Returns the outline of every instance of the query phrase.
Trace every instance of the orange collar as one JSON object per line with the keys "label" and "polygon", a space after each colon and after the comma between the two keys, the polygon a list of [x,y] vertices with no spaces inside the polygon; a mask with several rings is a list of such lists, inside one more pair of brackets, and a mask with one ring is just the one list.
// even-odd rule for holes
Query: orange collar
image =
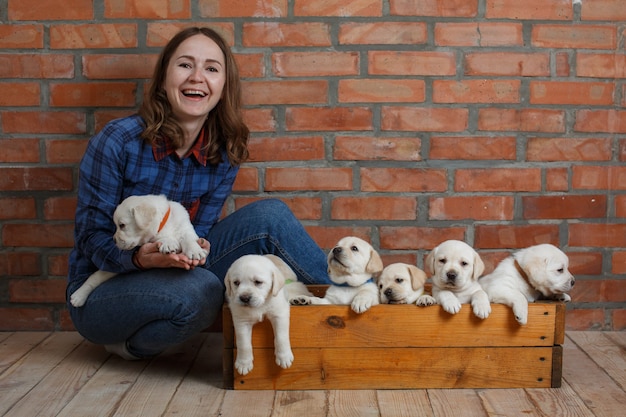
{"label": "orange collar", "polygon": [[163,228],[167,222],[170,214],[171,209],[168,205],[168,209],[163,218],[160,224],[157,232],[160,232]]}

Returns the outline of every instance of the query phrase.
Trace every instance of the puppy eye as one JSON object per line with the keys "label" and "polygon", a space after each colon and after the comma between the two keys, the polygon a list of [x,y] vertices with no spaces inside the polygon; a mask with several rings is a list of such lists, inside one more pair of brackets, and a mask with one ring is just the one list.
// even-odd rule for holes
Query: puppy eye
{"label": "puppy eye", "polygon": [[563,273],[564,272],[564,268],[561,268],[556,271],[559,273]]}
{"label": "puppy eye", "polygon": [[444,264],[446,263],[446,259],[445,258],[441,258],[440,260],[439,258],[439,263]]}
{"label": "puppy eye", "polygon": [[120,230],[124,230],[126,226],[124,223],[120,223],[118,226],[118,227]]}
{"label": "puppy eye", "polygon": [[379,284],[379,289],[382,289],[383,287],[383,285],[381,284]]}
{"label": "puppy eye", "polygon": [[240,285],[240,281],[238,280],[234,280],[233,283],[234,286],[237,287]]}
{"label": "puppy eye", "polygon": [[254,283],[255,286],[259,287],[263,285],[263,281],[259,280],[255,280]]}
{"label": "puppy eye", "polygon": [[359,251],[358,247],[356,246],[352,246],[351,249],[352,251],[357,252]]}
{"label": "puppy eye", "polygon": [[469,265],[469,263],[465,261],[462,261],[461,263],[462,267],[463,265],[464,267]]}
{"label": "puppy eye", "polygon": [[403,280],[405,279],[400,278],[396,278],[395,281],[396,283],[400,284],[405,281]]}

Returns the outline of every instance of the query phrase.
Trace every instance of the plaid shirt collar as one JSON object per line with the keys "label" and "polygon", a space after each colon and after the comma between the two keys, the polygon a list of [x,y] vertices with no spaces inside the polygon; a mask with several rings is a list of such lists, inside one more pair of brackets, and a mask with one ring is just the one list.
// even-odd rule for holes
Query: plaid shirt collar
{"label": "plaid shirt collar", "polygon": [[183,159],[193,155],[197,162],[204,166],[207,164],[207,138],[204,133],[205,128],[203,127],[198,136],[198,137],[192,146],[185,155],[181,158],[176,154],[176,150],[169,139],[167,138],[160,143],[153,146],[153,154],[155,161],[159,161],[172,154],[178,158]]}

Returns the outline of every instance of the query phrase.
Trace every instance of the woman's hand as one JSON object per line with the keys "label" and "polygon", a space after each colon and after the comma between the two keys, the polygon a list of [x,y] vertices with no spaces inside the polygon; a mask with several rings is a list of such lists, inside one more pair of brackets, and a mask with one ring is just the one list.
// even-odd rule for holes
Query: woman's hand
{"label": "woman's hand", "polygon": [[[204,265],[207,258],[192,260],[182,253],[168,254],[162,254],[159,250],[159,243],[146,243],[139,248],[135,253],[133,257],[133,261],[137,267],[141,269],[162,268],[180,268],[188,270],[200,265]],[[210,243],[204,239],[200,238],[198,242],[202,248],[208,252],[210,249]]]}

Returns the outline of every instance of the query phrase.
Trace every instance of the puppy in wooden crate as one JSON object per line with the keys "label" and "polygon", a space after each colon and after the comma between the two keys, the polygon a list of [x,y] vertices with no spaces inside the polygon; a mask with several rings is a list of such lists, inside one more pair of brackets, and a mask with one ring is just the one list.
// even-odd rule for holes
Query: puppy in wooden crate
{"label": "puppy in wooden crate", "polygon": [[[143,195],[141,196],[129,196],[118,205],[113,215],[113,221],[116,227],[116,231],[113,238],[117,246],[123,250],[130,250],[149,242],[160,242],[159,251],[165,254],[182,252],[190,259],[204,259],[209,252],[200,246],[199,239],[191,222],[188,212],[180,203],[168,200],[164,195]],[[70,297],[71,304],[76,307],[82,307],[92,291],[98,286],[117,275],[113,272],[99,270],[90,275],[87,279]]]}
{"label": "puppy in wooden crate", "polygon": [[430,252],[426,259],[427,268],[432,275],[432,290],[433,296],[446,312],[454,315],[460,311],[462,303],[471,303],[474,315],[482,319],[487,318],[491,312],[490,299],[477,281],[484,271],[484,264],[477,252],[465,242],[457,240],[448,240],[441,243]]}
{"label": "puppy in wooden crate", "polygon": [[404,263],[393,263],[384,268],[378,280],[378,284],[380,300],[381,304],[415,304],[421,306],[427,306],[436,304],[436,300],[430,295],[424,293],[424,286],[427,279],[427,274],[416,266]]}
{"label": "puppy in wooden crate", "polygon": [[231,311],[237,346],[237,356],[235,362],[235,367],[240,375],[247,375],[253,368],[252,327],[266,317],[272,325],[274,334],[275,357],[277,365],[283,368],[288,368],[292,365],[294,358],[291,348],[289,331],[290,319],[290,309],[289,298],[300,296],[311,296],[305,285],[297,280],[295,273],[282,259],[273,255],[245,255],[236,260],[229,268],[225,277],[226,297]]}
{"label": "puppy in wooden crate", "polygon": [[329,286],[324,297],[307,296],[295,297],[290,300],[292,305],[322,305],[327,304],[350,305],[353,311],[360,314],[368,310],[374,305],[379,304],[378,288],[375,281],[383,270],[382,259],[376,250],[367,242],[357,237],[348,236],[341,239],[329,252],[327,258],[329,278],[335,283]]}
{"label": "puppy in wooden crate", "polygon": [[528,318],[528,302],[544,299],[568,302],[572,299],[567,293],[571,290],[575,282],[573,275],[568,271],[569,261],[567,255],[554,245],[548,244],[539,244],[518,251],[501,261],[492,273],[480,278],[479,282],[488,295],[491,302],[504,304],[512,308],[515,318],[520,325],[526,325]]}

